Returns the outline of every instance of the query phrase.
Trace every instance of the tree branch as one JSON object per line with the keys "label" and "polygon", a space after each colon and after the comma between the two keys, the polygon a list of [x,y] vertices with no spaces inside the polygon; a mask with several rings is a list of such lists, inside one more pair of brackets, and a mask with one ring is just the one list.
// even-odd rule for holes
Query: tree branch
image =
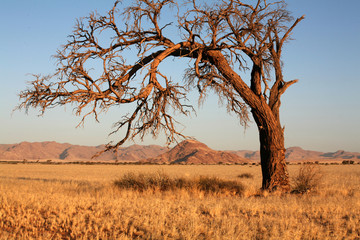
{"label": "tree branch", "polygon": [[[257,0],[252,4],[237,0],[224,0],[212,5],[191,0],[182,5],[176,5],[175,0],[137,0],[130,2],[128,7],[124,7],[125,1],[116,1],[110,11],[104,16],[94,13],[77,21],[74,30],[67,43],[55,55],[59,67],[54,74],[47,76],[35,75],[35,79],[30,83],[31,87],[20,93],[21,102],[17,109],[39,108],[42,115],[47,109],[68,104],[75,106],[76,114],[82,118],[78,126],[83,124],[88,116],[93,116],[98,122],[99,114],[114,106],[133,102],[133,111],[115,124],[113,134],[124,128],[126,132],[124,137],[113,145],[109,144],[105,151],[115,150],[128,139],[133,139],[137,136],[142,139],[147,133],[156,137],[163,131],[169,143],[176,141],[177,137],[185,137],[177,129],[176,114],[188,115],[193,109],[187,102],[187,94],[194,85],[200,90],[199,103],[203,100],[210,88],[218,95],[220,100],[226,102],[229,111],[236,113],[244,126],[249,121],[247,107],[264,112],[271,108],[276,116],[280,102],[280,97],[296,80],[285,82],[282,75],[281,49],[293,29],[305,16],[298,18],[292,25],[288,25],[292,19],[284,5],[284,1],[268,0]],[[172,82],[170,77],[163,73],[160,64],[170,57],[187,59],[190,68],[185,74],[185,82]],[[164,23],[159,19],[165,11],[171,10],[170,6],[177,6],[178,13],[174,15],[177,25],[168,22]],[[243,80],[249,63],[253,66],[250,78],[251,87]],[[131,63],[127,54],[133,54],[134,49],[137,50],[137,60]],[[180,29],[180,38],[172,36]],[[100,73],[92,71],[91,66],[98,68]],[[269,76],[275,71],[275,77]],[[265,88],[262,93],[262,82]]]}

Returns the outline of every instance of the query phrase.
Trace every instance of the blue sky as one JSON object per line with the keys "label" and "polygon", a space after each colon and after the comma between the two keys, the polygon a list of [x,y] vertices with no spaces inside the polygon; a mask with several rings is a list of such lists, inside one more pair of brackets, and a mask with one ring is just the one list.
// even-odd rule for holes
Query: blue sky
{"label": "blue sky", "polygon": [[[290,87],[282,97],[281,121],[285,128],[285,147],[298,146],[307,149],[322,151],[334,151],[341,149],[360,152],[360,100],[359,96],[360,84],[360,76],[357,70],[360,66],[360,13],[360,1],[356,0],[337,1],[333,0],[301,1],[288,0],[288,6],[294,17],[307,16],[294,30],[293,39],[284,49],[284,75],[286,80],[299,79],[298,83]],[[17,143],[23,141],[54,141],[85,145],[99,145],[118,138],[107,137],[114,122],[125,113],[123,109],[115,108],[102,115],[99,124],[89,118],[84,128],[74,128],[81,119],[74,115],[71,106],[51,110],[39,118],[37,110],[31,110],[27,116],[24,111],[11,112],[19,102],[17,94],[26,88],[26,82],[33,79],[28,74],[35,73],[49,74],[55,69],[55,62],[51,57],[71,33],[76,18],[87,16],[93,9],[104,14],[112,5],[113,1],[83,0],[48,1],[44,0],[16,0],[10,1],[0,0],[1,5],[0,12],[0,79],[1,83],[0,94],[0,143]],[[202,107],[198,107],[195,99],[193,103],[197,109],[197,114],[189,118],[179,118],[186,129],[182,133],[196,138],[212,148],[238,150],[244,149],[255,150],[259,149],[258,133],[254,123],[250,123],[250,127],[244,130],[235,115],[227,114],[224,106],[219,106],[217,97],[210,96]],[[166,142],[161,137],[155,140],[150,136],[143,142],[135,141],[139,144],[157,144],[162,145]],[[182,72],[174,68],[175,77],[181,78]]]}

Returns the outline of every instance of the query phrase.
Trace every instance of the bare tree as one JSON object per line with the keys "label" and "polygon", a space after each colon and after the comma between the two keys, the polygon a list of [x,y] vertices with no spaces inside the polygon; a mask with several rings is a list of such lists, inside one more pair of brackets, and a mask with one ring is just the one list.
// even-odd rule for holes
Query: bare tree
{"label": "bare tree", "polygon": [[[188,115],[192,108],[186,101],[189,88],[198,88],[200,101],[212,90],[227,104],[227,109],[237,114],[242,124],[246,125],[249,120],[249,108],[258,127],[260,139],[261,160],[263,179],[262,188],[269,190],[279,189],[285,191],[289,191],[289,179],[285,162],[284,134],[279,117],[280,98],[287,88],[298,80],[287,81],[283,79],[281,58],[283,46],[290,38],[292,30],[304,17],[293,19],[288,10],[284,1],[262,0],[253,1],[223,0],[208,4],[200,3],[195,0],[188,1],[184,4],[177,3],[173,0],[135,0],[131,6],[125,6],[118,0],[105,17],[95,13],[77,21],[75,28],[67,43],[56,54],[58,69],[53,75],[47,76],[36,75],[31,87],[20,93],[21,103],[18,108],[39,107],[42,114],[49,108],[70,103],[76,105],[76,113],[82,117],[81,125],[87,116],[93,115],[97,121],[99,112],[106,111],[112,106],[128,104],[134,107],[133,112],[125,116],[115,124],[115,133],[120,129],[126,129],[125,136],[115,144],[108,144],[106,150],[115,150],[128,139],[149,134],[156,136],[164,132],[169,143],[176,141],[177,137],[184,137],[177,129],[176,114]],[[160,65],[168,58],[173,59],[181,58],[187,60],[189,67],[185,72],[184,81],[173,82],[161,69]],[[164,22],[162,17],[174,11],[173,22]],[[130,63],[125,57],[131,54],[138,59]],[[92,70],[91,66],[101,70],[101,75]],[[248,85],[244,78],[248,76],[250,80]]]}

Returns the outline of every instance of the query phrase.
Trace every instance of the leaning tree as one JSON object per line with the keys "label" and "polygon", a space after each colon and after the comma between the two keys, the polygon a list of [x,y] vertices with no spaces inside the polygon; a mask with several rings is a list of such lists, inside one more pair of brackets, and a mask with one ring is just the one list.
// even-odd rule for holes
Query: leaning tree
{"label": "leaning tree", "polygon": [[[124,137],[118,142],[108,144],[105,151],[115,150],[127,140],[137,136],[166,134],[168,144],[183,136],[177,128],[176,114],[188,115],[192,108],[187,101],[187,94],[190,88],[198,89],[200,100],[209,93],[216,93],[227,106],[228,110],[237,114],[242,124],[246,125],[249,120],[249,109],[257,125],[260,139],[260,149],[263,180],[262,189],[289,191],[289,179],[285,161],[284,131],[279,118],[280,98],[287,88],[298,80],[285,81],[283,77],[281,56],[284,44],[289,40],[292,30],[303,18],[294,19],[286,8],[285,1],[263,0],[224,0],[208,3],[198,0],[183,1],[167,0],[135,0],[129,6],[117,0],[112,9],[104,16],[94,13],[77,21],[73,32],[68,41],[55,55],[58,67],[54,74],[45,76],[35,75],[30,88],[20,93],[21,102],[19,108],[39,107],[42,114],[47,109],[60,105],[73,104],[78,115],[82,116],[81,125],[87,116],[93,115],[97,121],[99,112],[108,110],[112,106],[127,104],[133,108],[130,114],[123,116],[115,125],[115,132],[121,129],[125,129]],[[188,64],[181,81],[173,81],[161,66],[167,60],[180,61],[180,58]]]}

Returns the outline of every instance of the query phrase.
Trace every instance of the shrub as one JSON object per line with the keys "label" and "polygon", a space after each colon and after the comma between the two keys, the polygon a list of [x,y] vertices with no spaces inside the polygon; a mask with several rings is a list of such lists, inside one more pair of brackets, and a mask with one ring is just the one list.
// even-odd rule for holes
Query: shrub
{"label": "shrub", "polygon": [[131,189],[136,190],[141,192],[149,189],[154,190],[160,190],[162,191],[169,190],[175,186],[174,182],[170,177],[165,174],[160,172],[156,173],[148,174],[141,173],[137,174],[133,173],[129,172],[131,173],[124,174],[123,177],[115,181],[114,183],[117,187],[125,189]]}
{"label": "shrub", "polygon": [[208,177],[202,176],[198,178],[172,178],[162,172],[156,173],[146,173],[148,174],[140,173],[137,174],[133,173],[127,173],[123,175],[119,180],[114,181],[114,185],[121,189],[129,189],[141,192],[148,190],[157,191],[172,191],[178,189],[182,189],[190,191],[201,191],[207,193],[214,193],[218,194],[229,193],[233,195],[242,195],[244,190],[244,186],[236,181],[226,180],[220,179],[216,177]]}
{"label": "shrub", "polygon": [[244,189],[243,185],[235,181],[227,180],[220,179],[216,177],[200,177],[198,181],[198,187],[200,191],[203,191],[207,193],[224,193],[229,192],[235,195],[242,195]]}
{"label": "shrub", "polygon": [[298,172],[298,175],[293,178],[293,184],[294,184],[293,188],[292,193],[302,193],[300,194],[306,193],[317,190],[321,182],[323,176],[318,165],[308,164],[306,164],[301,166]]}

